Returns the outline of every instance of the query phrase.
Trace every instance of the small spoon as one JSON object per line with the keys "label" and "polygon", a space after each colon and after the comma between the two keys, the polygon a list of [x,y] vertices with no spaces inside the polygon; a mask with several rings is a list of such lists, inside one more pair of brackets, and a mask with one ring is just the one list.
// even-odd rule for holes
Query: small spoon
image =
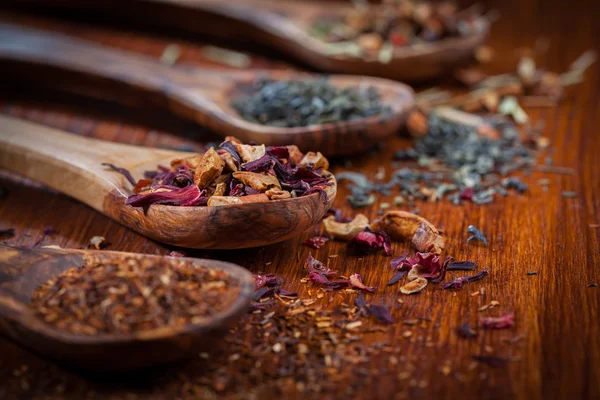
{"label": "small spoon", "polygon": [[273,48],[324,71],[376,76],[410,82],[435,78],[450,71],[457,66],[469,62],[478,46],[484,42],[489,32],[489,23],[485,17],[477,19],[478,31],[468,36],[449,38],[434,42],[402,47],[395,50],[389,62],[331,54],[331,46],[310,34],[315,21],[339,19],[356,7],[350,2],[297,1],[283,0],[239,0],[233,1],[211,0],[153,0],[108,2],[101,0],[65,0],[58,2],[27,0],[21,2],[37,9],[69,9],[86,13],[95,17],[103,14],[112,21],[138,22],[146,26],[154,26],[221,37],[242,42],[250,40]]}
{"label": "small spoon", "polygon": [[351,121],[292,128],[279,128],[252,123],[242,119],[230,104],[231,99],[242,96],[250,90],[252,82],[261,77],[277,80],[301,79],[316,80],[319,75],[285,71],[251,70],[221,70],[192,67],[169,67],[147,57],[113,49],[60,34],[7,24],[0,24],[0,56],[4,77],[29,82],[35,82],[60,89],[81,92],[114,99],[121,103],[161,107],[210,129],[222,136],[235,136],[246,143],[254,142],[275,145],[297,144],[301,149],[319,151],[327,155],[342,155],[366,151],[382,140],[396,133],[405,121],[407,114],[414,105],[414,93],[408,86],[387,80],[360,76],[335,75],[329,76],[329,82],[338,87],[375,87],[381,95],[383,104],[391,109],[376,116]]}
{"label": "small spoon", "polygon": [[111,251],[105,251],[44,248],[28,249],[0,245],[0,334],[31,350],[62,363],[94,370],[123,370],[150,366],[194,357],[201,351],[207,351],[219,345],[226,331],[247,311],[254,292],[254,279],[248,271],[238,265],[214,260],[186,258],[191,264],[221,270],[241,286],[241,291],[229,308],[201,322],[176,329],[167,327],[128,334],[105,334],[90,336],[77,335],[57,329],[36,317],[28,305],[34,292],[41,284],[68,269],[84,265],[88,258],[100,261],[113,261],[131,257],[158,260],[166,257]]}
{"label": "small spoon", "polygon": [[327,205],[323,202],[321,196],[317,193],[302,197],[264,202],[216,206],[183,207],[160,205],[151,205],[145,215],[143,210],[126,205],[125,200],[131,192],[131,185],[124,177],[100,164],[111,163],[129,170],[134,177],[141,177],[146,170],[155,170],[158,165],[168,165],[172,159],[190,157],[193,153],[134,146],[102,141],[75,135],[21,120],[0,116],[0,167],[35,180],[75,198],[126,226],[152,239],[173,245],[192,248],[232,249],[262,246],[282,241],[298,235],[321,220],[333,202],[337,188],[335,177],[331,177],[332,186],[326,187]]}

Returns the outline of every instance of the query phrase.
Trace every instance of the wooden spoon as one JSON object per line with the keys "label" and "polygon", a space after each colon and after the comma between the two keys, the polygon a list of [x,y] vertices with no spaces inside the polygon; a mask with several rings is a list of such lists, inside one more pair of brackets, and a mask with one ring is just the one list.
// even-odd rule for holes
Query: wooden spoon
{"label": "wooden spoon", "polygon": [[333,202],[337,188],[335,177],[331,177],[332,186],[326,187],[327,199],[326,205],[318,193],[302,197],[258,203],[252,203],[207,207],[187,207],[152,205],[145,215],[142,209],[124,205],[126,198],[131,192],[131,185],[122,175],[107,168],[101,163],[111,163],[129,170],[134,177],[141,177],[146,170],[156,170],[157,165],[168,165],[171,159],[189,157],[192,153],[133,146],[97,140],[79,136],[16,119],[0,116],[0,168],[4,168],[33,179],[77,199],[132,229],[155,240],[182,247],[224,249],[255,247],[283,241],[297,235],[320,221]]}
{"label": "wooden spoon", "polygon": [[37,8],[68,8],[95,15],[104,14],[112,20],[136,21],[147,26],[158,26],[175,30],[206,34],[241,41],[251,41],[269,46],[324,71],[375,76],[406,81],[420,81],[437,77],[457,66],[469,62],[476,48],[484,42],[488,34],[490,24],[482,16],[477,22],[480,27],[479,32],[469,36],[445,39],[437,42],[408,46],[395,50],[393,57],[387,64],[376,59],[351,58],[332,55],[329,45],[309,34],[316,20],[337,19],[346,15],[353,7],[350,2],[340,2],[272,0],[239,0],[233,1],[211,0],[157,0],[108,2],[101,0],[48,2],[37,0],[26,0],[20,3],[32,4]]}
{"label": "wooden spoon", "polygon": [[86,260],[95,260],[90,262],[114,261],[132,257],[158,260],[166,257],[109,251],[38,248],[28,249],[0,245],[0,334],[36,352],[65,364],[97,370],[120,370],[144,367],[194,357],[201,351],[210,350],[222,342],[223,335],[248,309],[255,287],[254,279],[248,271],[237,265],[219,261],[187,258],[192,265],[203,266],[223,271],[242,287],[240,293],[227,309],[201,322],[176,329],[168,327],[129,334],[105,334],[90,336],[77,335],[57,329],[36,317],[28,305],[34,292],[41,284],[68,269],[84,265]]}
{"label": "wooden spoon", "polygon": [[64,90],[73,90],[114,99],[122,103],[160,107],[205,126],[223,136],[234,135],[246,143],[253,142],[274,145],[297,144],[302,151],[318,150],[327,155],[349,154],[368,150],[376,143],[396,133],[402,125],[414,103],[414,92],[407,85],[376,78],[338,75],[330,76],[328,81],[339,87],[376,87],[381,94],[383,103],[391,109],[377,116],[352,121],[293,128],[278,128],[252,123],[242,119],[230,105],[232,99],[250,90],[252,82],[260,76],[275,80],[304,79],[313,80],[320,76],[289,71],[245,70],[216,70],[191,67],[168,67],[150,58],[105,47],[59,34],[12,25],[0,25],[0,61],[2,65],[3,77],[51,86]]}

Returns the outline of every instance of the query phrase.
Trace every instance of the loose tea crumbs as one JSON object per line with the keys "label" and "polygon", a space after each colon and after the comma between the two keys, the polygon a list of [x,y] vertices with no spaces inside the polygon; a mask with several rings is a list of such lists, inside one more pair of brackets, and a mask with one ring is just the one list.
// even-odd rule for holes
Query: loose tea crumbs
{"label": "loose tea crumbs", "polygon": [[101,261],[70,269],[45,283],[33,294],[30,306],[36,315],[50,325],[74,334],[85,335],[128,333],[165,327],[180,328],[186,325],[198,323],[230,306],[239,292],[241,286],[224,272],[206,267],[197,267],[184,260],[160,260],[130,257],[117,261]]}
{"label": "loose tea crumbs", "polygon": [[297,81],[276,81],[265,79],[259,79],[254,84],[253,93],[234,99],[231,103],[232,107],[245,119],[251,122],[276,127],[298,127],[354,120],[370,117],[389,112],[390,108],[382,104],[379,92],[373,87],[357,87],[339,88],[330,83],[325,79]]}

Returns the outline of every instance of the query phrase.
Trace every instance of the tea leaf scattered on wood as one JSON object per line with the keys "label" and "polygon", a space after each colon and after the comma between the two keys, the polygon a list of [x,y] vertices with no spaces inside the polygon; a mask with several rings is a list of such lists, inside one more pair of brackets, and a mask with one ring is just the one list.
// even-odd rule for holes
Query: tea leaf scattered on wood
{"label": "tea leaf scattered on wood", "polygon": [[467,243],[469,243],[474,240],[480,241],[484,246],[487,246],[487,240],[486,238],[480,230],[476,227],[472,225],[469,225],[467,231],[467,232],[472,234],[473,235],[468,238],[467,239]]}
{"label": "tea leaf scattered on wood", "polygon": [[464,338],[473,338],[477,336],[477,332],[473,329],[469,323],[463,323],[457,330],[458,335]]}
{"label": "tea leaf scattered on wood", "polygon": [[474,355],[471,357],[477,361],[484,363],[490,366],[495,368],[504,367],[508,362],[509,361],[505,358],[487,355]]}
{"label": "tea leaf scattered on wood", "polygon": [[447,270],[472,270],[477,268],[477,264],[471,261],[456,261],[449,263],[447,267]]}

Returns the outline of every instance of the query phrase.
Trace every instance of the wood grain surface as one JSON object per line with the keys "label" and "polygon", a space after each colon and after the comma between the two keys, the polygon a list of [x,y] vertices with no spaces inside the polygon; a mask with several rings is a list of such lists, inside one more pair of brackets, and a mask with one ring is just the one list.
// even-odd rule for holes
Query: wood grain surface
{"label": "wood grain surface", "polygon": [[[260,248],[230,251],[189,251],[190,255],[234,262],[255,271],[275,273],[284,278],[284,287],[306,293],[307,287],[298,281],[305,275],[302,265],[309,252],[344,274],[359,272],[368,284],[381,287],[373,297],[391,306],[398,322],[386,332],[371,335],[365,340],[401,346],[402,354],[416,367],[405,380],[395,375],[376,374],[364,377],[365,398],[598,399],[600,395],[600,288],[586,286],[600,281],[600,172],[598,157],[600,150],[600,69],[597,64],[587,74],[585,83],[569,89],[568,95],[558,108],[529,109],[531,118],[545,121],[544,134],[553,142],[553,164],[574,169],[574,175],[535,172],[525,180],[531,185],[528,194],[504,197],[487,206],[453,206],[445,202],[417,204],[421,215],[443,228],[447,239],[446,253],[458,259],[469,259],[490,270],[490,277],[453,294],[428,287],[423,294],[403,297],[398,286],[384,287],[391,276],[388,257],[374,255],[360,259],[347,255],[343,243],[330,242],[317,252],[301,244],[313,231],[286,242]],[[200,142],[219,141],[217,137],[173,117],[143,110],[122,110],[104,102],[87,100],[36,89],[16,88],[2,90],[0,109],[3,113],[88,136],[126,143],[177,148],[200,149]],[[15,227],[16,235],[6,241],[14,245],[51,244],[84,249],[92,236],[103,235],[111,244],[108,249],[165,255],[173,250],[145,238],[72,199],[5,172],[0,183],[11,192],[0,201],[0,229]],[[203,371],[184,365],[161,371],[159,380],[147,375],[100,377],[60,368],[8,342],[0,339],[0,399],[131,399],[140,398],[165,399],[196,398],[187,390]],[[539,37],[547,38],[550,48],[539,58],[544,67],[561,72],[586,49],[600,50],[600,28],[595,18],[597,5],[585,0],[486,0],[484,5],[498,9],[503,17],[493,26],[490,43],[498,54],[488,71],[496,73],[512,70],[518,59],[518,47],[532,46]],[[4,19],[72,34],[93,41],[158,57],[169,42],[183,46],[182,63],[216,66],[202,56],[203,37],[193,43],[183,38],[90,26],[31,17],[4,15]],[[474,324],[481,314],[477,309],[495,299],[501,304],[488,314],[515,311],[517,325],[510,330],[482,332],[476,340],[459,339],[454,330],[466,320]],[[393,151],[409,145],[409,140],[399,137],[386,144],[380,152],[333,165],[333,171],[361,170],[374,175],[382,164],[389,176]],[[471,368],[473,354],[484,354],[488,345],[491,354],[516,357],[505,368],[491,368],[480,363]],[[487,248],[466,244],[468,224],[479,226],[490,241]],[[286,68],[290,64],[271,53],[272,62],[262,55],[253,58],[253,66]],[[340,184],[336,205],[348,215],[353,213],[344,200],[346,191]],[[423,326],[407,327],[399,321],[418,317],[429,318],[433,321]],[[374,218],[380,202],[391,200],[382,197],[364,212]],[[417,338],[431,335],[436,345],[429,349]],[[406,252],[409,245],[394,244],[394,255]],[[42,229],[51,224],[57,233],[43,237]],[[547,192],[537,183],[539,179],[550,179]],[[411,340],[401,337],[407,328],[415,331]],[[452,371],[446,376],[439,371],[447,362]],[[352,300],[349,296],[342,296],[327,305]],[[480,288],[485,289],[485,297],[469,295]],[[564,190],[578,193],[570,199],[561,196]],[[520,336],[524,338],[512,344],[503,340]],[[267,397],[282,398],[267,388]],[[256,388],[242,388],[247,394]],[[395,300],[402,296],[402,306]]]}

